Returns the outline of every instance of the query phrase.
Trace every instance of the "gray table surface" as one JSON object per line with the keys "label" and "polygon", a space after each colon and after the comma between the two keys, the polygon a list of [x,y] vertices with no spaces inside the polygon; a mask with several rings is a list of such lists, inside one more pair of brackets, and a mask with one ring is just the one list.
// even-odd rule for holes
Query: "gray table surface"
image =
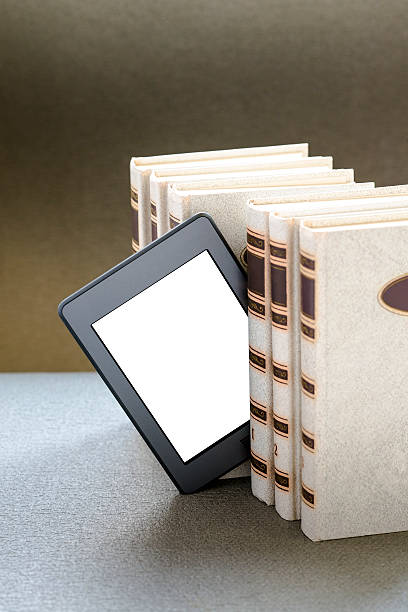
{"label": "gray table surface", "polygon": [[1,472],[0,503],[0,610],[80,611],[131,610],[408,610],[408,533],[400,533],[313,544],[302,535],[298,523],[287,523],[251,495],[249,479],[222,480],[198,495],[180,496],[98,376],[92,373],[59,374],[0,374],[1,404],[0,460]]}

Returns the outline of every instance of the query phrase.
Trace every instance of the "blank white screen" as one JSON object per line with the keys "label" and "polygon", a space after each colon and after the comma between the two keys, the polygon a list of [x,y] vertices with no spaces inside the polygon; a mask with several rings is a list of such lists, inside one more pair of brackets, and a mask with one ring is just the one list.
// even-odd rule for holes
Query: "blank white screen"
{"label": "blank white screen", "polygon": [[247,329],[247,316],[207,251],[199,255],[93,324],[94,329],[183,460],[187,461],[249,420],[248,342]]}

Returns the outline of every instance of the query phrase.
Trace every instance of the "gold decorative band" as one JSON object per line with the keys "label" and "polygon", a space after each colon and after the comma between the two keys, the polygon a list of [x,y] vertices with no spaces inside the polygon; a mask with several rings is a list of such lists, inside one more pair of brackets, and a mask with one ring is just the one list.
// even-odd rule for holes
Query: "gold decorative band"
{"label": "gold decorative band", "polygon": [[176,227],[180,224],[180,219],[176,218],[174,215],[170,214],[169,215],[169,225],[170,229],[174,229]]}
{"label": "gold decorative band", "polygon": [[270,471],[268,466],[268,462],[264,459],[263,459],[258,456],[251,450],[251,455],[250,459],[251,463],[251,468],[255,473],[264,478],[268,478]]}
{"label": "gold decorative band", "polygon": [[315,381],[314,381],[306,376],[302,373],[301,374],[301,382],[302,392],[307,396],[313,399],[316,397],[316,386]]}
{"label": "gold decorative band", "polygon": [[289,424],[288,419],[282,417],[278,415],[274,412],[273,415],[273,427],[276,434],[283,437],[288,438],[289,434]]}
{"label": "gold decorative band", "polygon": [[259,318],[264,320],[266,315],[265,304],[265,298],[258,295],[249,289],[247,290],[248,298],[248,308],[251,313],[255,316]]}
{"label": "gold decorative band", "polygon": [[157,206],[152,200],[150,203],[151,213],[151,217],[152,221],[157,221]]}
{"label": "gold decorative band", "polygon": [[139,251],[140,247],[136,240],[133,237],[132,242],[132,250],[135,252]]}
{"label": "gold decorative band", "polygon": [[278,470],[275,466],[275,486],[281,490],[285,492],[288,492],[290,488],[290,483],[289,474],[280,470]]}
{"label": "gold decorative band", "polygon": [[309,270],[314,271],[315,269],[315,258],[309,254],[303,251],[300,251],[300,266]]}
{"label": "gold decorative band", "polygon": [[131,187],[131,200],[136,204],[138,204],[138,191],[133,187]]}
{"label": "gold decorative band", "polygon": [[316,331],[315,327],[311,326],[309,322],[304,321],[302,315],[301,318],[301,333],[304,338],[312,342],[314,342],[316,338]]}
{"label": "gold decorative band", "polygon": [[261,372],[265,373],[267,368],[267,362],[265,354],[258,351],[249,346],[249,359],[250,365]]}
{"label": "gold decorative band", "polygon": [[288,329],[288,315],[285,313],[277,311],[273,308],[272,309],[271,315],[272,319],[272,324],[273,326],[281,329],[286,330]]}
{"label": "gold decorative band", "polygon": [[288,384],[289,376],[288,366],[284,364],[281,364],[275,361],[272,361],[272,365],[273,379],[278,382],[284,384]]}
{"label": "gold decorative band", "polygon": [[266,408],[266,407],[261,404],[260,404],[251,398],[250,399],[250,412],[253,418],[263,424],[267,424],[268,420],[268,412]]}
{"label": "gold decorative band", "polygon": [[308,488],[302,481],[302,501],[311,508],[314,509],[315,507],[315,493],[312,489]]}
{"label": "gold decorative band", "polygon": [[314,453],[315,451],[315,440],[314,435],[309,432],[303,428],[302,429],[302,444],[304,448],[310,452]]}
{"label": "gold decorative band", "polygon": [[247,247],[249,251],[262,255],[264,254],[265,250],[265,237],[263,234],[249,228],[247,228]]}
{"label": "gold decorative band", "polygon": [[287,244],[274,241],[270,240],[270,259],[271,261],[275,260],[282,265],[285,265],[287,261]]}

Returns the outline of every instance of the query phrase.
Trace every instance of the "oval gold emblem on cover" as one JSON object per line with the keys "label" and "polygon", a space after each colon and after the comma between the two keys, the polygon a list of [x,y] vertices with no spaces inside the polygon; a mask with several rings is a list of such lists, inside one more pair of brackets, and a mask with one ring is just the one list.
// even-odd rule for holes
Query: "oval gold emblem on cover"
{"label": "oval gold emblem on cover", "polygon": [[396,278],[389,282],[380,290],[378,298],[381,305],[388,310],[397,314],[408,316],[408,274],[404,274]]}

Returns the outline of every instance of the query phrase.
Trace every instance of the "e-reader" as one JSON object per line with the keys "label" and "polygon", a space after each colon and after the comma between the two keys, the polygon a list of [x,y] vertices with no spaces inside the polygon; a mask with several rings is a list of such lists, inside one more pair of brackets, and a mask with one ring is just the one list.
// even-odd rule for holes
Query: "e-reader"
{"label": "e-reader", "polygon": [[[249,395],[246,275],[212,219],[207,214],[198,214],[122,262],[63,301],[59,306],[58,314],[181,493],[190,493],[196,491],[240,464],[249,457]],[[95,405],[95,420],[98,415]]]}

